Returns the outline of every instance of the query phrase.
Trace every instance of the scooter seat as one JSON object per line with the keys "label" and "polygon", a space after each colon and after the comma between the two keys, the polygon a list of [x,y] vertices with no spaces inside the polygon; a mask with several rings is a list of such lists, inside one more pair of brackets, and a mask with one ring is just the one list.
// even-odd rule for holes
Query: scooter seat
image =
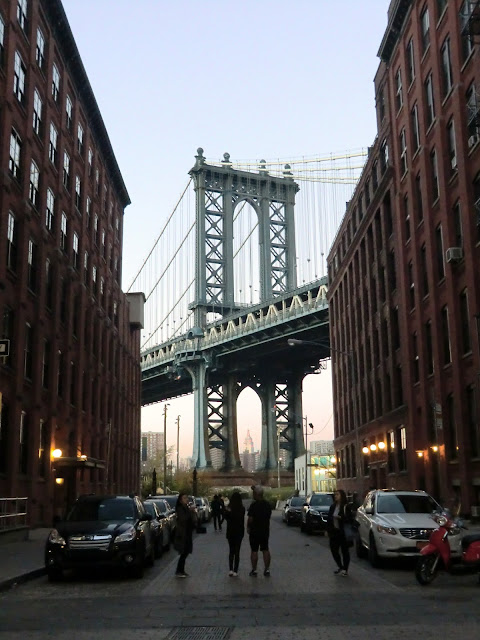
{"label": "scooter seat", "polygon": [[476,534],[471,534],[467,535],[462,538],[462,550],[463,550],[467,549],[469,545],[473,543],[473,542],[480,541],[480,533],[474,533]]}

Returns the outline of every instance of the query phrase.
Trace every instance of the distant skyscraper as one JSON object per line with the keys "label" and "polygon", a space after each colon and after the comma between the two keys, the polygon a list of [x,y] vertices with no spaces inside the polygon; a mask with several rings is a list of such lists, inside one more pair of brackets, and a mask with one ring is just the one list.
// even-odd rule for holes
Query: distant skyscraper
{"label": "distant skyscraper", "polygon": [[317,441],[310,442],[310,450],[312,454],[317,455],[326,455],[335,453],[334,449],[333,440],[321,440]]}
{"label": "distant skyscraper", "polygon": [[249,430],[247,430],[247,435],[244,441],[244,452],[247,452],[251,454],[254,453],[254,444]]}

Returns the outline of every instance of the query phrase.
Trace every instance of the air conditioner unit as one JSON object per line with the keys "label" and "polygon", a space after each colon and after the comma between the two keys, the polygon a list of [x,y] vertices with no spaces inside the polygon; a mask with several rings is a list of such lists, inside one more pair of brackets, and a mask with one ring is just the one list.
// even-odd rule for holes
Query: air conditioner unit
{"label": "air conditioner unit", "polygon": [[471,148],[475,145],[476,145],[479,140],[479,138],[478,134],[474,134],[468,138],[468,147]]}
{"label": "air conditioner unit", "polygon": [[463,259],[463,248],[461,247],[451,247],[446,250],[446,259],[447,263],[454,263],[458,262]]}

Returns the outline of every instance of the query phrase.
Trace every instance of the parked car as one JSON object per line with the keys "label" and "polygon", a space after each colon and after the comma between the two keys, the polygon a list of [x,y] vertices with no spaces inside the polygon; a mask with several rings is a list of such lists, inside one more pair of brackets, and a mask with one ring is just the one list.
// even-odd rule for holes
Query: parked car
{"label": "parked car", "polygon": [[[382,558],[414,557],[419,555],[419,551],[427,542],[431,532],[439,526],[429,515],[443,509],[429,494],[423,491],[402,491],[385,489],[370,491],[365,498],[364,503],[357,510],[356,519],[359,525],[356,547],[357,557],[363,557],[368,556],[372,566],[379,566]],[[449,537],[452,552],[456,555],[460,555],[461,547],[461,533]]]}
{"label": "parked car", "polygon": [[170,542],[172,541],[174,536],[176,525],[177,517],[175,509],[171,507],[169,503],[165,498],[155,497],[151,497],[147,500],[155,502],[161,518],[165,519],[168,525],[170,536]]}
{"label": "parked car", "polygon": [[292,496],[287,499],[283,512],[282,518],[284,523],[285,521],[287,525],[301,524],[302,519],[303,508],[306,501],[305,496]]}
{"label": "parked car", "polygon": [[175,510],[178,499],[178,494],[170,494],[172,495],[157,496],[160,497],[167,502],[172,509]]}
{"label": "parked car", "polygon": [[207,513],[207,522],[209,522],[211,520],[212,516],[212,512],[210,503],[207,497],[202,499],[205,501]]}
{"label": "parked car", "polygon": [[197,512],[199,523],[206,523],[209,519],[209,506],[205,498],[197,497],[195,500]]}
{"label": "parked car", "polygon": [[151,525],[154,541],[155,555],[157,558],[161,556],[164,550],[168,550],[170,545],[170,529],[169,524],[164,515],[160,513],[157,502],[154,500],[145,500],[144,505],[147,512],[152,516]]}
{"label": "parked car", "polygon": [[151,528],[151,515],[147,513],[140,497],[127,495],[113,496],[84,495],[78,498],[64,520],[58,522],[47,538],[45,552],[45,565],[49,581],[61,579],[64,570],[99,566],[118,567],[126,570],[134,576],[139,578],[143,576],[145,564],[153,565],[155,557],[154,541]]}
{"label": "parked car", "polygon": [[324,535],[327,525],[327,517],[330,506],[334,499],[334,493],[329,493],[317,492],[308,496],[303,508],[301,524],[301,531],[308,533],[319,532]]}

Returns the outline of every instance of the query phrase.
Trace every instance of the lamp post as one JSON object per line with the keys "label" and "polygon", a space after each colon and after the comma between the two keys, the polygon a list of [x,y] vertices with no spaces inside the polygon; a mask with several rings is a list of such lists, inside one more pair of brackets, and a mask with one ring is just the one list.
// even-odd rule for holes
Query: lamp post
{"label": "lamp post", "polygon": [[[298,339],[288,339],[287,342],[289,346],[306,345],[313,345],[323,347],[332,352],[347,356],[350,366],[350,374],[351,382],[350,386],[353,394],[353,429],[355,433],[355,460],[357,485],[359,484],[361,476],[360,449],[359,440],[357,402],[355,388],[355,376],[353,355],[353,351],[345,351],[334,348],[327,344],[319,341],[304,340]],[[359,485],[356,489],[360,490]]]}
{"label": "lamp post", "polygon": [[164,470],[163,477],[164,484],[163,491],[164,495],[166,494],[167,478],[167,455],[166,432],[166,428],[167,408],[170,403],[166,403],[163,408],[164,424],[164,467],[163,472]]}
{"label": "lamp post", "polygon": [[178,415],[176,420],[177,426],[177,472],[178,474],[179,466],[179,442],[180,422],[180,415]]}

